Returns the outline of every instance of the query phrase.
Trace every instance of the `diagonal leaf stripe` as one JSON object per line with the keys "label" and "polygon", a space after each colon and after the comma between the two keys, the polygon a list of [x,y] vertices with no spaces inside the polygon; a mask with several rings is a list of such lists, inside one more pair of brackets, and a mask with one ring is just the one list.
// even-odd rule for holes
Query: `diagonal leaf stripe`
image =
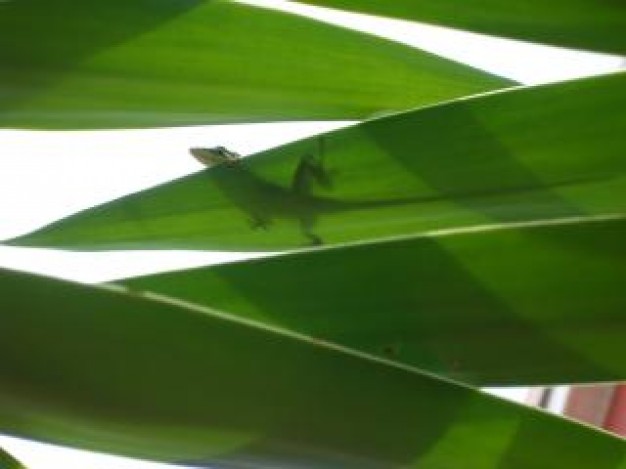
{"label": "diagonal leaf stripe", "polygon": [[216,167],[76,214],[9,243],[17,245],[50,246],[74,249],[177,248],[264,250],[304,247],[488,224],[614,213],[622,213],[626,207],[626,142],[622,135],[626,126],[626,73],[484,95],[388,117],[276,148],[234,165]]}
{"label": "diagonal leaf stripe", "polygon": [[357,11],[372,14],[420,21],[495,35],[574,48],[589,49],[626,55],[626,8],[621,0],[596,1],[592,0],[522,0],[515,2],[502,2],[498,0],[439,0],[435,2],[427,0],[399,0],[389,1],[367,0],[304,0],[305,3]]}
{"label": "diagonal leaf stripe", "polygon": [[468,468],[504,468],[535,467],[553,459],[571,468],[618,468],[623,463],[625,444],[615,437],[541,412],[496,399],[477,391],[385,361],[302,336],[284,333],[210,310],[181,304],[163,297],[145,297],[2,270],[0,283],[3,305],[0,315],[0,429],[4,432],[56,442],[179,463],[255,467],[417,467],[428,468],[455,467],[461,459]]}
{"label": "diagonal leaf stripe", "polygon": [[226,1],[182,0],[177,1],[149,0],[32,0],[1,3],[0,12],[0,127],[53,128],[114,128],[185,125],[224,122],[313,119],[360,119],[376,112],[404,109],[512,85],[511,81],[403,45],[303,18]]}
{"label": "diagonal leaf stripe", "polygon": [[119,282],[134,291],[148,290],[342,344],[475,385],[527,385],[626,380],[626,302],[623,291],[626,277],[626,216],[597,219],[577,219],[543,224],[426,236],[285,255],[276,257],[142,277]]}

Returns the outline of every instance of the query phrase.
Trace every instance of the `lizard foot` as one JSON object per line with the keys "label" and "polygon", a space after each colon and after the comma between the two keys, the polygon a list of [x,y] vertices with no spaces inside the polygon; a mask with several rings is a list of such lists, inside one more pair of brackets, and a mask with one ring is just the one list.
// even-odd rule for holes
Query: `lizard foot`
{"label": "lizard foot", "polygon": [[318,236],[312,233],[306,233],[307,237],[310,241],[309,245],[314,246],[324,245],[323,244],[323,240]]}

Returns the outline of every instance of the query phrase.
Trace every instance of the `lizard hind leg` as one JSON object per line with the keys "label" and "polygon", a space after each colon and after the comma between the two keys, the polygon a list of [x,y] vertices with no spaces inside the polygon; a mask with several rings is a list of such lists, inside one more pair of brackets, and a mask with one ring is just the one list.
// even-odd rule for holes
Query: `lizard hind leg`
{"label": "lizard hind leg", "polygon": [[319,246],[324,244],[322,239],[317,235],[311,232],[306,232],[305,234],[310,241],[309,245],[314,246]]}
{"label": "lizard hind leg", "polygon": [[307,237],[309,241],[309,245],[314,246],[324,245],[322,238],[317,235],[313,232],[313,228],[315,223],[315,217],[305,217],[301,218],[300,222],[302,233]]}

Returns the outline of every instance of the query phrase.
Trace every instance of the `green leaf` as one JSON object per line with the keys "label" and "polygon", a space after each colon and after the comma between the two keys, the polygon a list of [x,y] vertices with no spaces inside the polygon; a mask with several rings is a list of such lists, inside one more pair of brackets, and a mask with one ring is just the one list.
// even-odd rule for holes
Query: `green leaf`
{"label": "green leaf", "polygon": [[314,251],[131,279],[119,282],[134,291],[147,290],[226,311],[247,318],[338,343],[440,375],[477,385],[527,385],[626,380],[626,312],[623,289],[626,276],[626,216],[616,218],[571,220],[562,222],[445,234]]}
{"label": "green leaf", "polygon": [[354,119],[385,111],[409,108],[488,90],[510,86],[513,82],[403,45],[296,16],[224,1],[178,0],[31,0],[2,2],[0,20],[0,53],[0,126],[36,128],[110,128],[183,125],[223,122],[312,119]]}
{"label": "green leaf", "polygon": [[9,454],[0,447],[0,469],[26,469],[25,467]]}
{"label": "green leaf", "polygon": [[3,305],[0,315],[0,431],[44,440],[188,465],[203,464],[225,467],[340,467],[344,468],[413,467],[428,468],[457,467],[460,460],[465,468],[505,468],[536,467],[556,459],[567,468],[617,468],[622,464],[626,445],[617,438],[541,412],[496,399],[474,390],[388,362],[299,335],[285,333],[208,309],[182,305],[166,298],[145,297],[2,270],[0,284]]}
{"label": "green leaf", "polygon": [[50,246],[75,249],[176,248],[267,250],[340,243],[467,226],[624,212],[626,205],[626,140],[622,137],[626,124],[626,73],[485,95],[396,115],[293,143],[258,155],[235,165],[223,165],[79,213],[8,243],[13,245]]}
{"label": "green leaf", "polygon": [[622,0],[606,0],[602,1],[590,0],[522,0],[514,2],[504,2],[497,0],[399,0],[389,1],[367,0],[302,0],[306,3],[355,11],[431,23],[483,33],[573,48],[587,49],[626,55],[626,9]]}

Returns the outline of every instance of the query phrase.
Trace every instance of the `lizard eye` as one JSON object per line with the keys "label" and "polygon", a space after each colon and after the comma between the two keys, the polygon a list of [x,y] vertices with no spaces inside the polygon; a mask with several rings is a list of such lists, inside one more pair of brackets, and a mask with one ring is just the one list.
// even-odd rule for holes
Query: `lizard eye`
{"label": "lizard eye", "polygon": [[221,156],[225,156],[227,152],[226,148],[222,146],[218,146],[213,148],[212,147],[211,151],[220,155]]}

